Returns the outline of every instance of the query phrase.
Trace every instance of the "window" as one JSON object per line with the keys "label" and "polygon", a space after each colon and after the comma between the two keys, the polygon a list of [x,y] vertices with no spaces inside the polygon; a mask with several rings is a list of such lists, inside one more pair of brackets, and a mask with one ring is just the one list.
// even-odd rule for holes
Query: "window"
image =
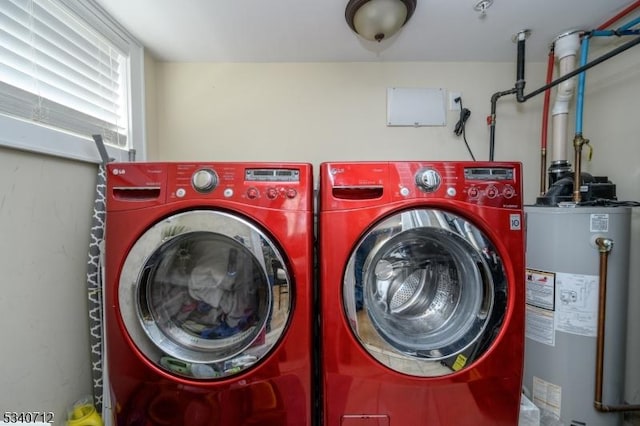
{"label": "window", "polygon": [[91,161],[98,161],[99,157],[92,138],[93,133],[102,135],[110,155],[120,160],[126,159],[130,150],[135,149],[139,157],[144,158],[143,103],[143,52],[141,46],[109,17],[93,0],[1,0],[0,5],[0,126],[3,130],[0,134],[0,144],[20,148]]}

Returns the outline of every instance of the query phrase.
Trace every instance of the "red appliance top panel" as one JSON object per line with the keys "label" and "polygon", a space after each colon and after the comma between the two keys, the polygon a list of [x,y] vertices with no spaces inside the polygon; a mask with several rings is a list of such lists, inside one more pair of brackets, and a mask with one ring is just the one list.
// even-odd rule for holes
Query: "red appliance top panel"
{"label": "red appliance top panel", "polygon": [[473,205],[513,209],[522,209],[521,163],[514,162],[410,162],[359,162],[355,163],[339,162],[323,163],[320,167],[320,210],[340,210],[382,205],[399,201],[429,199],[447,200],[466,203]]}
{"label": "red appliance top panel", "polygon": [[128,210],[176,202],[192,201],[205,203],[215,201],[228,202],[287,211],[312,211],[313,194],[312,187],[312,165],[307,163],[248,163],[214,162],[190,162],[188,163],[116,163],[108,165],[107,186],[107,211]]}

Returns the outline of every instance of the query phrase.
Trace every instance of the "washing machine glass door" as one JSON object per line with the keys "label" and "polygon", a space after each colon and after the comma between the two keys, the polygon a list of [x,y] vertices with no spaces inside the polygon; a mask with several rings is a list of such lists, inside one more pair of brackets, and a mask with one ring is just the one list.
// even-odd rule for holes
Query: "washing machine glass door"
{"label": "washing machine glass door", "polygon": [[238,216],[216,211],[190,211],[169,217],[150,228],[135,243],[125,261],[119,282],[118,297],[120,310],[125,326],[136,346],[146,358],[171,373],[194,378],[209,379],[238,373],[258,362],[277,342],[284,331],[291,307],[289,299],[275,301],[272,286],[276,281],[281,286],[290,286],[289,276],[282,253],[264,232],[248,221]]}
{"label": "washing machine glass door", "polygon": [[502,261],[491,241],[471,222],[457,215],[438,209],[414,209],[395,214],[378,223],[359,241],[348,262],[343,283],[343,299],[346,313],[355,335],[370,354],[390,368],[408,374],[419,376],[438,376],[452,373],[468,366],[488,349],[497,335],[505,316],[507,292],[506,280]]}

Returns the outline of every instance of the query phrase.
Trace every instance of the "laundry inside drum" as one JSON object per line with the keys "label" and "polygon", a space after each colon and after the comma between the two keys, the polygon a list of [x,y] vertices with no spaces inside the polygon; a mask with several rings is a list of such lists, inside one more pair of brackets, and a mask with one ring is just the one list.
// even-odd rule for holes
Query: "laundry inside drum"
{"label": "laundry inside drum", "polygon": [[156,341],[163,351],[181,359],[187,359],[197,362],[213,362],[230,358],[242,352],[260,335],[270,314],[272,296],[261,266],[252,252],[238,241],[222,235],[203,232],[189,232],[168,240],[149,262],[151,272],[143,287],[143,305],[150,319],[142,324],[151,327],[163,336]]}

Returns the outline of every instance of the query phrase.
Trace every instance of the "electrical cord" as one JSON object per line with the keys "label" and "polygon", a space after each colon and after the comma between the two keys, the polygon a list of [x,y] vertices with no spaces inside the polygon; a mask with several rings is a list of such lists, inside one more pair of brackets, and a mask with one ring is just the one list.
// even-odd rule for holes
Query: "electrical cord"
{"label": "electrical cord", "polygon": [[469,109],[463,108],[462,100],[460,96],[454,99],[455,102],[460,104],[460,116],[459,120],[456,124],[454,130],[454,134],[457,136],[462,136],[468,151],[473,161],[477,161],[466,139],[466,132],[465,130],[466,126],[466,122],[472,113]]}

